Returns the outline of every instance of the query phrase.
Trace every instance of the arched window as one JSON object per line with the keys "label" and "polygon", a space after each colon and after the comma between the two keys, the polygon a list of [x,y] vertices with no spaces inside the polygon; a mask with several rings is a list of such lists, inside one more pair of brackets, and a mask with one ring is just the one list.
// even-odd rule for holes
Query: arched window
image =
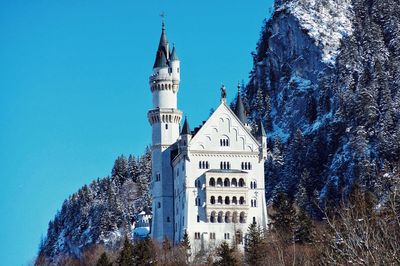
{"label": "arched window", "polygon": [[225,138],[220,139],[220,146],[229,146],[229,139],[227,137],[223,137]]}
{"label": "arched window", "polygon": [[245,223],[245,213],[243,212],[240,213],[240,218],[239,219],[240,223]]}
{"label": "arched window", "polygon": [[214,187],[215,185],[215,179],[214,178],[210,178],[209,183],[210,186]]}
{"label": "arched window", "polygon": [[218,204],[222,204],[223,203],[222,196],[219,196],[217,202]]}
{"label": "arched window", "polygon": [[256,224],[256,217],[253,217],[253,224]]}
{"label": "arched window", "polygon": [[223,169],[227,169],[227,165],[226,162],[223,162]]}
{"label": "arched window", "polygon": [[224,187],[229,187],[230,186],[230,182],[228,178],[225,178],[224,183]]}
{"label": "arched window", "polygon": [[206,169],[209,169],[209,164],[207,160],[206,163]]}
{"label": "arched window", "polygon": [[238,221],[238,214],[236,211],[234,213],[233,211],[232,220],[233,223],[237,223]]}
{"label": "arched window", "polygon": [[167,220],[167,222],[170,222],[170,217],[168,215]]}
{"label": "arched window", "polygon": [[222,185],[223,183],[221,178],[218,178],[217,181],[217,187],[222,187]]}
{"label": "arched window", "polygon": [[211,212],[210,221],[211,223],[215,223],[215,220],[216,212],[214,211]]}
{"label": "arched window", "polygon": [[223,169],[223,162],[220,162],[220,169]]}
{"label": "arched window", "polygon": [[233,178],[231,183],[232,187],[237,187],[237,179],[235,178]]}
{"label": "arched window", "polygon": [[254,206],[252,207],[257,207],[257,200],[255,199],[253,200],[253,204]]}
{"label": "arched window", "polygon": [[215,197],[213,196],[211,196],[210,201],[211,204],[215,204]]}
{"label": "arched window", "polygon": [[253,182],[251,180],[250,184],[250,188],[253,189]]}
{"label": "arched window", "polygon": [[257,184],[256,181],[253,181],[253,188],[256,189],[257,188]]}
{"label": "arched window", "polygon": [[218,214],[218,223],[222,223],[223,221],[223,213],[221,210]]}
{"label": "arched window", "polygon": [[225,199],[225,204],[228,205],[230,204],[230,200],[229,196],[226,196]]}
{"label": "arched window", "polygon": [[201,170],[201,161],[199,161],[199,167]]}
{"label": "arched window", "polygon": [[245,185],[244,179],[242,178],[240,178],[239,181],[239,187],[244,187]]}
{"label": "arched window", "polygon": [[253,207],[253,199],[251,199],[251,207]]}
{"label": "arched window", "polygon": [[233,196],[232,200],[232,204],[237,205],[237,197],[235,196]]}
{"label": "arched window", "polygon": [[243,195],[241,198],[240,196],[239,203],[241,205],[245,204],[245,201]]}
{"label": "arched window", "polygon": [[161,204],[162,203],[158,202],[158,206],[156,207],[161,208]]}
{"label": "arched window", "polygon": [[231,214],[229,211],[225,213],[225,223],[230,223],[231,221]]}
{"label": "arched window", "polygon": [[242,162],[241,164],[241,168],[243,171],[244,167],[244,162]]}

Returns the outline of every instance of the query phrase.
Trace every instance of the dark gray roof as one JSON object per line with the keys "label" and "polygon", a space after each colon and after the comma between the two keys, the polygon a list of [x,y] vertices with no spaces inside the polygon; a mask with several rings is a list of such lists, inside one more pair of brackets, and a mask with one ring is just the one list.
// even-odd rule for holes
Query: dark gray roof
{"label": "dark gray roof", "polygon": [[231,169],[227,170],[221,169],[211,169],[205,172],[210,173],[248,173],[246,172],[241,170]]}
{"label": "dark gray roof", "polygon": [[265,136],[267,136],[265,131],[264,128],[263,124],[260,120],[258,127],[257,136],[267,137]]}
{"label": "dark gray roof", "polygon": [[240,92],[238,92],[238,94],[235,108],[234,112],[242,123],[245,124],[247,124],[247,117],[245,111],[245,110],[240,94]]}
{"label": "dark gray roof", "polygon": [[168,65],[169,53],[168,42],[165,31],[165,26],[163,21],[162,28],[162,33],[160,39],[159,45],[157,50],[155,62],[153,66],[153,68],[162,67],[164,67]]}
{"label": "dark gray roof", "polygon": [[175,46],[173,46],[173,47],[170,58],[171,61],[178,60],[179,60],[178,56],[177,55]]}
{"label": "dark gray roof", "polygon": [[188,121],[187,122],[187,117],[185,117],[185,120],[182,128],[181,135],[186,135],[191,134],[191,132]]}

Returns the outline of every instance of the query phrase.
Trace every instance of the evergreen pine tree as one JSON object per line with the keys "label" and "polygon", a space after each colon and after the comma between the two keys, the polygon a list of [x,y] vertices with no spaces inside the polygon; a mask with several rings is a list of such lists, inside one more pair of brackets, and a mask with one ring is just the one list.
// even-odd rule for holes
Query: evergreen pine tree
{"label": "evergreen pine tree", "polygon": [[299,209],[297,216],[295,228],[295,241],[301,243],[310,243],[312,239],[312,222],[310,218],[307,214],[304,209]]}
{"label": "evergreen pine tree", "polygon": [[224,242],[217,248],[216,252],[219,259],[215,261],[213,265],[218,266],[236,266],[241,265],[239,260],[236,255],[235,250],[235,249],[230,247],[228,243]]}
{"label": "evergreen pine tree", "polygon": [[296,218],[296,213],[294,208],[292,204],[288,199],[286,194],[282,192],[279,192],[273,201],[272,205],[274,212],[271,216],[275,230],[277,230],[282,236],[291,238],[294,231],[295,224]]}
{"label": "evergreen pine tree", "polygon": [[249,227],[244,249],[245,251],[245,259],[248,265],[264,265],[264,255],[260,250],[262,249],[263,241],[263,234],[262,230],[259,225],[252,223]]}
{"label": "evergreen pine tree", "polygon": [[112,266],[112,264],[109,260],[107,255],[104,251],[101,256],[98,261],[97,260],[96,266]]}
{"label": "evergreen pine tree", "polygon": [[130,266],[134,265],[133,248],[133,246],[127,236],[125,238],[122,250],[121,250],[117,261],[119,266]]}
{"label": "evergreen pine tree", "polygon": [[134,265],[143,266],[153,264],[157,263],[154,255],[155,251],[155,248],[153,243],[150,237],[146,237],[145,239],[137,241],[134,245],[133,248],[133,255]]}
{"label": "evergreen pine tree", "polygon": [[191,255],[191,249],[190,240],[187,231],[185,230],[182,241],[180,245],[183,249],[185,253],[186,259],[187,264],[189,262],[189,258]]}

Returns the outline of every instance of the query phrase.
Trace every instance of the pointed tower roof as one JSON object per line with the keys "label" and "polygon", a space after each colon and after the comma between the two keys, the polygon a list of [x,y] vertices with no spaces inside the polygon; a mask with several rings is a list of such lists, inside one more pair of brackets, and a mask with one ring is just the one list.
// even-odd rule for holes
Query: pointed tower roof
{"label": "pointed tower roof", "polygon": [[258,126],[257,137],[265,137],[267,136],[262,122],[260,121]]}
{"label": "pointed tower roof", "polygon": [[186,135],[191,134],[191,132],[188,121],[187,122],[187,118],[185,115],[185,120],[182,128],[181,135]]}
{"label": "pointed tower roof", "polygon": [[170,58],[171,61],[178,60],[179,60],[178,56],[177,55],[175,45],[173,45],[173,47]]}
{"label": "pointed tower roof", "polygon": [[167,64],[169,57],[169,51],[168,42],[165,31],[165,24],[163,19],[162,24],[162,31],[159,44],[156,55],[155,64],[154,62],[153,68],[162,67],[167,66]]}
{"label": "pointed tower roof", "polygon": [[245,111],[245,110],[240,94],[240,84],[238,84],[238,94],[235,109],[234,111],[237,116],[243,124],[247,124],[247,117]]}

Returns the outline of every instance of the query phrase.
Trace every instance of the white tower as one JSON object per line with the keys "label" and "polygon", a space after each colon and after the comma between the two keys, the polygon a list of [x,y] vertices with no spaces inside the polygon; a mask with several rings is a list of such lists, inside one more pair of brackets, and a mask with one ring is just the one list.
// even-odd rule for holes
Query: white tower
{"label": "white tower", "polygon": [[162,32],[152,73],[149,79],[149,83],[153,98],[153,109],[148,112],[148,118],[152,128],[152,184],[151,189],[153,202],[152,206],[153,214],[151,234],[154,239],[161,241],[166,237],[172,240],[174,231],[174,209],[173,198],[174,194],[173,176],[171,164],[171,145],[175,143],[179,137],[179,126],[182,116],[182,112],[177,109],[177,94],[179,89],[180,77],[180,62],[176,53],[175,47],[170,51],[168,42],[165,31],[164,20],[162,26]]}

